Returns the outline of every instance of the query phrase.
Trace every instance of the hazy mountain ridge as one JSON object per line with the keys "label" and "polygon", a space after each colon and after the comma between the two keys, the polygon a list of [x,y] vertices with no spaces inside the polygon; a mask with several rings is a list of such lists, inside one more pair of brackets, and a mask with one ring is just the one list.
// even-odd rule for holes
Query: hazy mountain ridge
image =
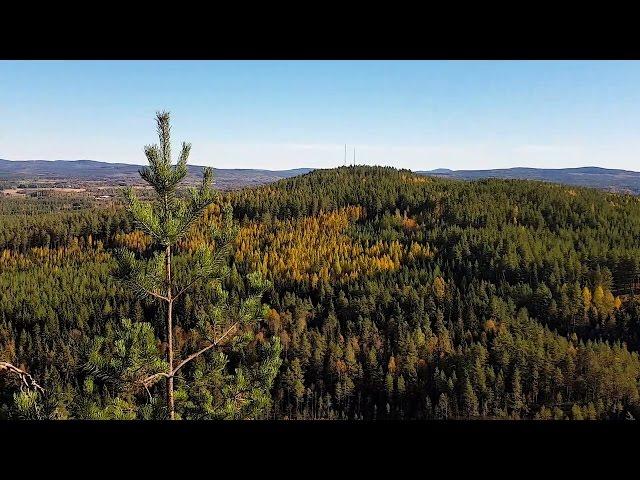
{"label": "hazy mountain ridge", "polygon": [[[111,184],[140,184],[140,177],[138,172],[142,165],[103,162],[91,160],[31,160],[19,161],[0,159],[0,180],[12,182],[35,182],[48,181],[67,182],[71,184],[87,182]],[[247,186],[259,185],[306,173],[313,169],[306,168],[283,170],[243,169],[214,169],[214,180],[218,188],[225,189],[239,188]],[[196,183],[201,176],[203,166],[189,165],[188,183]]]}
{"label": "hazy mountain ridge", "polygon": [[[102,162],[93,160],[31,160],[19,161],[0,159],[0,180],[7,182],[55,182],[78,186],[86,183],[111,185],[140,183],[139,170],[141,165]],[[502,169],[468,170],[452,170],[445,168],[423,171],[415,171],[416,174],[468,180],[491,178],[536,180],[597,188],[612,191],[640,194],[640,172],[625,170],[588,166],[572,168],[548,169],[521,167]],[[284,170],[252,169],[213,169],[216,186],[224,190],[261,185],[311,172],[314,168],[303,168]],[[189,165],[188,183],[196,183],[201,176],[202,166]]]}
{"label": "hazy mountain ridge", "polygon": [[417,171],[417,174],[469,180],[474,180],[486,178],[519,179],[546,181],[550,182],[589,187],[636,194],[640,194],[640,172],[616,169],[610,169],[599,167],[587,166],[585,167],[550,169],[543,169],[524,167],[519,167],[504,169],[470,170],[454,170],[438,169],[427,171]]}

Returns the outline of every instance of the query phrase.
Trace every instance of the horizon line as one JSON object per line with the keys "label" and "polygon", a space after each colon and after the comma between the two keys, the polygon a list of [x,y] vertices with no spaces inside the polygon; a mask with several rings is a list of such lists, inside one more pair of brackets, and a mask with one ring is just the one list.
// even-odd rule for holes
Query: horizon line
{"label": "horizon line", "polygon": [[[408,170],[415,173],[444,171],[455,172],[474,172],[523,169],[540,170],[572,170],[594,168],[605,170],[624,172],[640,173],[640,170],[634,170],[603,167],[595,165],[584,165],[575,167],[560,167],[554,168],[522,166],[491,168],[491,167],[475,169],[451,169],[444,167],[439,167],[427,170],[404,168],[386,164],[358,164],[354,166],[387,167],[395,168],[399,170]],[[57,162],[92,162],[110,165],[139,166],[145,166],[145,163],[108,162],[108,161],[89,159],[38,159],[20,160],[4,158],[0,157],[0,161],[4,161],[20,163],[39,162],[48,162],[52,163]],[[327,169],[352,167],[354,165],[338,165],[331,167],[314,167],[310,166],[285,169],[251,168],[216,167],[208,165],[189,164],[189,166],[198,167],[210,167],[216,170],[238,170],[279,172],[301,170],[322,170]]]}

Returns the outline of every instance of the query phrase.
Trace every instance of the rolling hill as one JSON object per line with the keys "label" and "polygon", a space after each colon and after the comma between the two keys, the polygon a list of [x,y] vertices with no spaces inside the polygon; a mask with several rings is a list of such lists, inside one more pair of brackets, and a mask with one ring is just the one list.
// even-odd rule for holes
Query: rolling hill
{"label": "rolling hill", "polygon": [[473,170],[457,170],[439,169],[428,171],[419,171],[418,174],[469,180],[474,180],[486,178],[519,179],[536,180],[597,188],[612,191],[636,194],[640,193],[640,172],[587,166],[588,167],[553,169],[523,168],[522,167],[503,169]]}

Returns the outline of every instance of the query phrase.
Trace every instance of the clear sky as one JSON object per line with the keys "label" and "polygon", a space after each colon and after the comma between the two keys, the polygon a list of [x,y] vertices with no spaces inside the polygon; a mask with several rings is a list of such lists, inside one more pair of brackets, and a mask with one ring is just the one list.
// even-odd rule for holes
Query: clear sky
{"label": "clear sky", "polygon": [[348,145],[348,161],[352,161],[355,146],[358,164],[382,164],[421,170],[438,168],[471,169],[525,166],[553,168],[591,165],[640,171],[640,62],[530,61],[277,61],[23,61],[0,61],[0,158],[16,160],[35,159],[89,159],[112,162],[144,163],[143,145],[155,142],[154,111],[164,109],[171,111],[174,142],[192,141],[191,163],[226,168],[255,168],[278,169],[339,166],[344,163],[344,143]]}

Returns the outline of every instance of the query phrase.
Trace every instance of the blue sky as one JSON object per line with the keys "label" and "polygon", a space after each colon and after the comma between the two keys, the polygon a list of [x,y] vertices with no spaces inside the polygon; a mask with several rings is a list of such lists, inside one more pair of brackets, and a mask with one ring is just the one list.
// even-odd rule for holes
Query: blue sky
{"label": "blue sky", "polygon": [[154,111],[164,109],[171,111],[174,143],[186,140],[193,144],[191,163],[226,168],[267,168],[330,167],[343,164],[345,142],[350,160],[356,147],[357,163],[380,164],[423,170],[436,168],[471,169],[525,166],[553,168],[591,165],[640,171],[640,62],[530,61],[258,61],[22,61],[0,61],[0,159],[90,159],[113,162],[144,163],[143,145],[155,142]]}

